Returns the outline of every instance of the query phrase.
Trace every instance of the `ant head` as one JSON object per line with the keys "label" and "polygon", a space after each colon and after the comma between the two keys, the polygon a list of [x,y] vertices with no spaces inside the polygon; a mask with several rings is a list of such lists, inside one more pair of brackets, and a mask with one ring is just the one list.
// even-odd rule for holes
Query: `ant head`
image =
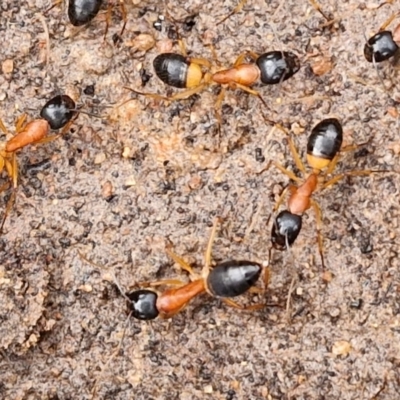
{"label": "ant head", "polygon": [[397,44],[394,40],[393,35],[391,31],[381,31],[376,34],[370,38],[364,47],[364,56],[368,62],[381,62],[391,58],[395,55],[399,48]]}
{"label": "ant head", "polygon": [[158,296],[156,292],[149,290],[143,289],[126,293],[126,296],[129,302],[128,305],[131,311],[133,317],[140,320],[151,320],[156,318],[159,314],[156,303]]}
{"label": "ant head", "polygon": [[65,95],[57,95],[48,101],[42,109],[39,115],[50,124],[51,129],[55,130],[59,129],[63,127],[71,120],[74,115],[76,111],[76,107],[75,103],[69,96]]}
{"label": "ant head", "polygon": [[284,250],[293,244],[297,237],[300,232],[302,225],[302,217],[298,215],[293,214],[286,210],[279,213],[275,219],[272,229],[271,236],[271,240],[273,247],[279,250]]}

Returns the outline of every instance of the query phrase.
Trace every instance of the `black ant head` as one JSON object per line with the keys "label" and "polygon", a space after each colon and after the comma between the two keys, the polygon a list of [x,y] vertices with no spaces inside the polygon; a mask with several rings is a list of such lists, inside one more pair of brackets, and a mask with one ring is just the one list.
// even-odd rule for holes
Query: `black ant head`
{"label": "black ant head", "polygon": [[393,37],[392,31],[381,31],[376,34],[370,38],[364,47],[364,56],[369,63],[374,61],[378,63],[387,60],[395,55],[399,48]]}
{"label": "black ant head", "polygon": [[76,108],[75,103],[69,96],[65,95],[57,95],[46,103],[40,112],[40,116],[47,121],[50,125],[51,129],[57,130],[65,126],[72,118],[76,112]]}
{"label": "black ant head", "polygon": [[128,305],[133,317],[140,320],[151,320],[156,318],[159,314],[156,303],[158,296],[154,291],[142,289],[126,293],[126,296],[129,300]]}
{"label": "black ant head", "polygon": [[286,210],[279,212],[273,224],[271,235],[271,240],[273,247],[279,250],[283,250],[287,249],[287,247],[292,245],[300,232],[302,224],[302,217],[298,215],[293,214]]}

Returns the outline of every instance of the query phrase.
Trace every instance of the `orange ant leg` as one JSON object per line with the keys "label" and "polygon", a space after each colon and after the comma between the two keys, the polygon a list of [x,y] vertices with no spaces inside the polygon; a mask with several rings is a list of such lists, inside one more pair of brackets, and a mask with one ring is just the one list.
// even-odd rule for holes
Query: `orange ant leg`
{"label": "orange ant leg", "polygon": [[218,21],[216,25],[219,25],[224,22],[233,15],[241,11],[244,6],[247,2],[247,0],[240,0],[240,1],[236,7],[221,20],[219,22]]}
{"label": "orange ant leg", "polygon": [[212,65],[210,61],[204,58],[190,58],[192,57],[188,58],[188,61],[192,63],[198,64],[207,68],[211,68]]}
{"label": "orange ant leg", "polygon": [[22,114],[17,120],[15,126],[16,133],[18,133],[22,131],[26,121],[27,116],[26,114]]}
{"label": "orange ant leg", "polygon": [[331,174],[335,169],[338,161],[340,157],[340,153],[342,153],[343,152],[353,151],[371,142],[369,140],[365,142],[360,144],[354,144],[346,146],[340,149],[340,152],[336,154],[329,164],[327,169],[324,174],[324,176],[327,176]]}
{"label": "orange ant leg", "polygon": [[60,133],[46,137],[38,141],[34,142],[36,144],[44,144],[49,143],[61,137],[65,134],[67,133],[71,126],[74,122],[75,118],[71,120],[64,126],[64,127]]}
{"label": "orange ant leg", "polygon": [[192,276],[197,277],[197,274],[195,273],[190,265],[180,257],[173,252],[167,247],[165,250],[168,255],[178,264],[180,268],[186,271]]}
{"label": "orange ant leg", "polygon": [[324,177],[327,176],[331,175],[332,173],[335,169],[340,156],[340,153],[339,153],[335,155],[335,156],[331,161],[328,166],[324,174]]}
{"label": "orange ant leg", "polygon": [[272,164],[277,168],[284,174],[288,176],[291,180],[301,183],[302,182],[301,178],[297,177],[293,172],[288,170],[278,163],[274,161],[272,161]]}
{"label": "orange ant leg", "polygon": [[305,175],[306,174],[306,170],[297,150],[291,137],[289,135],[288,141],[289,139],[289,146],[294,160],[297,168]]}
{"label": "orange ant leg", "polygon": [[12,156],[12,176],[13,188],[14,190],[17,188],[18,180],[18,166],[16,154],[17,153],[13,153]]}
{"label": "orange ant leg", "polygon": [[112,7],[113,6],[109,5],[107,10],[105,20],[106,26],[103,38],[103,41],[106,41],[106,39],[108,32],[111,20],[112,8]]}
{"label": "orange ant leg", "polygon": [[238,56],[234,64],[234,67],[236,67],[244,63],[246,57],[250,57],[254,61],[260,56],[256,53],[251,51],[245,51]]}
{"label": "orange ant leg", "polygon": [[210,84],[208,83],[203,83],[193,88],[177,93],[171,97],[163,96],[157,94],[141,92],[135,90],[128,87],[123,87],[137,94],[156,99],[157,100],[169,101],[169,102],[188,99],[189,97],[202,91]]}
{"label": "orange ant leg", "polygon": [[393,13],[384,23],[379,29],[379,33],[380,32],[386,29],[399,14],[400,16],[400,12],[395,12],[397,13]]}
{"label": "orange ant leg", "polygon": [[250,94],[258,97],[267,108],[268,106],[266,102],[258,91],[252,89],[246,86],[242,85],[238,83],[231,84],[232,88],[238,88]]}
{"label": "orange ant leg", "polygon": [[259,303],[251,305],[245,306],[241,305],[230,299],[226,298],[222,298],[221,300],[227,305],[234,308],[246,311],[254,311],[263,309],[263,308],[267,305],[263,303]]}
{"label": "orange ant leg", "polygon": [[220,217],[216,217],[214,221],[207,246],[204,258],[205,260],[205,264],[202,272],[202,276],[205,278],[207,277],[211,268],[212,256],[212,249],[216,234],[218,227],[218,226],[221,222],[221,218]]}
{"label": "orange ant leg", "polygon": [[366,176],[370,175],[374,173],[384,173],[395,172],[397,171],[385,170],[361,170],[357,171],[352,171],[340,174],[334,177],[323,185],[321,188],[321,190],[325,189],[335,184],[345,177],[350,176]]}
{"label": "orange ant leg", "polygon": [[220,134],[221,130],[222,122],[221,111],[222,103],[225,96],[226,91],[225,87],[221,87],[221,90],[217,98],[215,106],[215,115],[217,120],[218,126],[218,131]]}
{"label": "orange ant leg", "polygon": [[[3,217],[1,222],[0,229],[0,234],[3,233],[3,229],[6,219],[12,208],[15,202],[16,196],[16,190],[14,189],[11,194],[11,196],[7,203],[6,209],[5,209]],[[3,186],[4,188],[4,185]]]}
{"label": "orange ant leg", "polygon": [[276,127],[283,132],[288,136],[289,146],[291,152],[297,168],[305,175],[306,174],[306,170],[304,165],[301,159],[297,149],[288,131],[282,126],[276,123]]}
{"label": "orange ant leg", "polygon": [[8,132],[2,120],[1,119],[0,117],[0,127],[1,131],[5,134],[9,133]]}
{"label": "orange ant leg", "polygon": [[320,208],[318,204],[315,200],[311,199],[310,200],[311,204],[314,210],[316,216],[317,228],[317,235],[318,247],[321,260],[322,268],[324,271],[325,269],[325,265],[323,249],[322,225],[322,213]]}
{"label": "orange ant leg", "polygon": [[120,36],[122,36],[125,30],[127,23],[127,13],[126,8],[124,2],[124,0],[120,0],[120,6],[123,23],[122,30],[121,28]]}
{"label": "orange ant leg", "polygon": [[51,8],[49,8],[43,12],[43,15],[47,14],[50,11],[55,7],[62,3],[63,0],[55,0],[53,4],[49,7]]}
{"label": "orange ant leg", "polygon": [[180,280],[174,279],[166,279],[168,280],[163,280],[151,282],[139,282],[137,285],[137,286],[142,287],[156,287],[165,285],[168,286],[182,286],[186,284],[187,283]]}
{"label": "orange ant leg", "polygon": [[318,2],[314,0],[310,0],[310,2],[314,9],[320,13],[324,18],[327,22],[331,22],[330,18],[324,13],[321,7]]}

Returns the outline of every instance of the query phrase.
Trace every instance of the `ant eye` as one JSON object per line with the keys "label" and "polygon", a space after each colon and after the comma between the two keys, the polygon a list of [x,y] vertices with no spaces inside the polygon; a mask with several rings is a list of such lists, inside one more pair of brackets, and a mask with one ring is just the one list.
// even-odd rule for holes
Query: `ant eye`
{"label": "ant eye", "polygon": [[125,295],[131,300],[128,304],[134,318],[142,320],[150,320],[154,319],[158,316],[159,312],[157,308],[157,295],[155,292],[148,290],[138,290],[130,292]]}

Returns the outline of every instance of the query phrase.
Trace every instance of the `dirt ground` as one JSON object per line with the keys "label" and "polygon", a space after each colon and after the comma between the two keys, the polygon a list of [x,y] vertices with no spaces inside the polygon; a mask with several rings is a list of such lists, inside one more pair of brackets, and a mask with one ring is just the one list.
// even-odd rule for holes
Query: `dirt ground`
{"label": "dirt ground", "polygon": [[[320,1],[324,11],[337,21],[330,27],[308,1],[275,1],[249,0],[244,9],[220,25],[215,24],[238,4],[233,0],[203,2],[199,0],[167,2],[170,15],[178,21],[195,14],[194,25],[177,23],[190,55],[214,59],[209,45],[213,43],[218,60],[227,67],[246,49],[261,53],[275,49],[293,50],[303,60],[300,72],[279,87],[256,86],[268,104],[268,109],[255,97],[230,89],[223,103],[222,135],[218,135],[214,107],[219,87],[213,87],[188,100],[170,104],[135,95],[123,86],[166,95],[174,92],[155,76],[151,60],[170,45],[178,52],[172,23],[163,21],[161,33],[152,26],[160,15],[166,15],[165,1],[126,1],[128,21],[121,42],[112,43],[122,27],[120,9],[115,6],[105,42],[104,37],[106,4],[99,17],[79,32],[68,23],[65,8],[58,6],[46,13],[52,2],[43,0],[2,0],[0,7],[0,31],[3,44],[0,50],[0,116],[11,133],[17,117],[25,112],[33,120],[47,100],[58,93],[70,93],[87,112],[102,115],[101,119],[81,113],[65,137],[46,145],[28,147],[19,153],[20,175],[17,199],[0,238],[0,399],[331,399],[397,399],[400,388],[400,221],[399,212],[400,178],[394,173],[348,178],[316,196],[323,211],[323,231],[327,271],[323,277],[316,242],[315,216],[310,210],[304,218],[303,229],[290,254],[274,252],[267,300],[271,306],[254,313],[239,312],[208,296],[201,296],[170,321],[141,322],[131,319],[119,349],[128,314],[126,303],[113,281],[113,273],[126,290],[138,282],[172,277],[186,279],[165,253],[165,244],[172,241],[175,252],[200,269],[214,216],[225,217],[213,249],[214,261],[238,258],[266,262],[270,245],[270,226],[266,225],[273,206],[289,179],[274,168],[260,174],[270,159],[296,170],[285,135],[264,120],[263,116],[291,129],[296,144],[303,154],[309,130],[323,118],[334,116],[342,120],[346,144],[370,142],[361,149],[345,154],[338,166],[338,172],[368,168],[400,171],[400,150],[398,104],[393,99],[400,100],[398,66],[392,61],[377,66],[390,96],[385,92],[374,67],[363,58],[364,39],[376,32],[392,12],[400,12],[400,3],[377,6],[384,1]],[[291,277],[296,277],[289,323],[285,307]],[[11,192],[0,194],[3,210]],[[319,77],[315,73],[326,65],[328,71]],[[44,28],[49,30],[49,54]],[[400,21],[399,16],[388,29],[393,29]]]}

